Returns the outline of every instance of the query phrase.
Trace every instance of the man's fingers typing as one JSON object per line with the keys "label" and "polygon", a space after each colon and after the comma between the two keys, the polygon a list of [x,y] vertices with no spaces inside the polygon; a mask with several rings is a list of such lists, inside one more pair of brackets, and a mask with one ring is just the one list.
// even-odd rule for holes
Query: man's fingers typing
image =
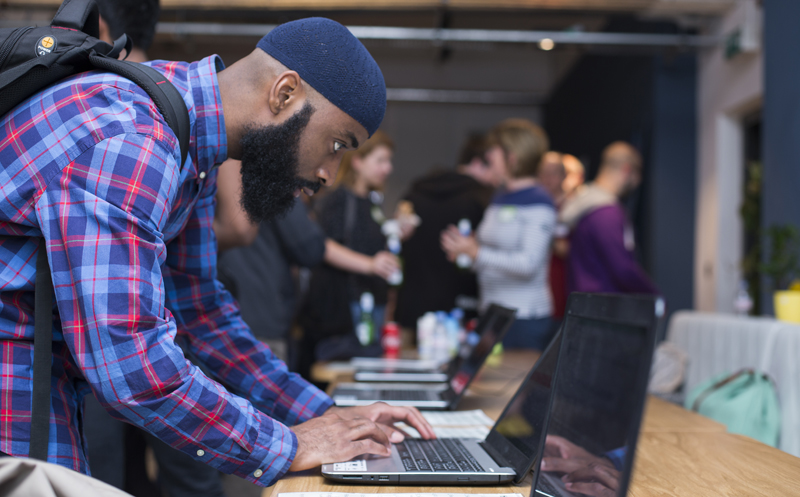
{"label": "man's fingers typing", "polygon": [[541,469],[548,472],[571,473],[580,469],[586,466],[586,462],[573,459],[567,459],[556,457],[545,457],[542,461]]}
{"label": "man's fingers typing", "polygon": [[391,453],[391,449],[370,439],[363,439],[349,442],[349,455],[343,460],[347,460],[361,455],[368,454],[372,454],[380,456],[389,456]]}
{"label": "man's fingers typing", "polygon": [[365,438],[370,438],[387,447],[391,446],[387,435],[378,425],[378,424],[366,418],[356,418],[345,422],[348,423],[350,430],[346,435],[347,439],[351,441],[364,439]]}

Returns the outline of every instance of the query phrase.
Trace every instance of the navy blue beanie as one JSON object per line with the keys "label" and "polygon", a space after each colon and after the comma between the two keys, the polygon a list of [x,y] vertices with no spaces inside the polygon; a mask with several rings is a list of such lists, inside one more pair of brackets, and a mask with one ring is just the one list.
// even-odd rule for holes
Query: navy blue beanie
{"label": "navy blue beanie", "polygon": [[317,91],[333,104],[364,126],[371,137],[383,121],[386,105],[386,87],[380,68],[363,45],[346,27],[330,19],[315,17],[289,22],[275,28],[258,42],[257,46],[291,70],[295,71]]}

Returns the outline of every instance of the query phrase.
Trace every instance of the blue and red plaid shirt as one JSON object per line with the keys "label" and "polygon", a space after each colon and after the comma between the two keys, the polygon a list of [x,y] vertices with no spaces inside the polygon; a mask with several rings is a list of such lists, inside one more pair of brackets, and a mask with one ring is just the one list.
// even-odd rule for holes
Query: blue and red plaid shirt
{"label": "blue and red plaid shirt", "polygon": [[[12,235],[0,241],[0,451],[16,456],[28,456],[31,425],[34,281],[38,238],[45,237],[56,299],[51,387],[51,407],[48,461],[88,473],[80,416],[83,396],[92,391],[113,416],[147,430],[170,445],[226,473],[237,475],[261,485],[270,485],[287,471],[296,453],[297,439],[287,427],[323,413],[332,403],[326,395],[293,373],[251,334],[230,294],[216,280],[216,240],[212,230],[217,165],[227,157],[226,131],[216,72],[223,68],[220,58],[213,56],[194,63],[156,61],[149,64],[166,75],[180,91],[189,110],[192,131],[189,157],[181,169],[178,141],[145,92],[124,77],[95,71],[69,78],[25,101],[0,120],[0,235]],[[212,380],[186,359],[183,350],[214,374]]]}

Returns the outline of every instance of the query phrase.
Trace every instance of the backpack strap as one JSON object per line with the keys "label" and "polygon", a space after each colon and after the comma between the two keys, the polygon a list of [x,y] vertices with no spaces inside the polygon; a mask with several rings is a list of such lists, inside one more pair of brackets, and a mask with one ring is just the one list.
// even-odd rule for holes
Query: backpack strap
{"label": "backpack strap", "polygon": [[50,25],[81,31],[95,38],[99,38],[99,9],[94,0],[64,0],[59,8]]}
{"label": "backpack strap", "polygon": [[54,292],[46,248],[46,242],[43,237],[39,244],[36,267],[34,322],[34,349],[31,436],[30,441],[29,457],[47,461],[50,420],[52,344],[53,313],[52,309]]}
{"label": "backpack strap", "polygon": [[178,165],[182,168],[186,161],[188,155],[190,139],[190,122],[187,108],[183,99],[179,92],[166,77],[154,69],[145,65],[116,59],[93,53],[89,55],[90,62],[94,67],[114,73],[129,79],[144,90],[152,99],[170,127],[178,138],[181,154],[181,163]]}

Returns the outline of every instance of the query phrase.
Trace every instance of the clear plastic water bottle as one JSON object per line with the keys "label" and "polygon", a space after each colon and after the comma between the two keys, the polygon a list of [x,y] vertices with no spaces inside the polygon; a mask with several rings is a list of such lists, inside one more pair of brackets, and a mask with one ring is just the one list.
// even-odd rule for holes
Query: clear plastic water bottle
{"label": "clear plastic water bottle", "polygon": [[400,264],[400,268],[391,274],[387,280],[388,283],[392,286],[398,286],[402,284],[403,280],[402,263],[402,259],[400,256],[402,246],[401,243],[401,236],[402,232],[400,224],[398,220],[392,219],[382,223],[381,228],[382,233],[387,237],[387,247],[388,251],[397,256]]}
{"label": "clear plastic water bottle", "polygon": [[358,339],[362,346],[370,345],[375,340],[375,326],[372,318],[372,314],[374,307],[374,296],[369,292],[364,292],[360,298],[360,304],[361,314],[360,321],[356,327],[356,334]]}
{"label": "clear plastic water bottle", "polygon": [[746,280],[741,280],[739,286],[734,302],[734,308],[737,314],[737,315],[744,316],[748,315],[753,306],[753,301],[748,291],[748,284]]}
{"label": "clear plastic water bottle", "polygon": [[433,337],[436,326],[436,315],[432,312],[427,312],[417,320],[417,342],[419,358],[423,360],[433,360]]}
{"label": "clear plastic water bottle", "polygon": [[458,321],[451,315],[446,316],[445,325],[447,337],[448,351],[448,358],[452,358],[456,356],[459,350],[459,328]]}
{"label": "clear plastic water bottle", "polygon": [[[457,226],[460,234],[466,237],[471,236],[472,232],[472,227],[471,223],[469,219],[464,218],[459,221]],[[462,269],[466,269],[472,266],[472,259],[469,255],[461,253],[456,256],[456,265]]]}
{"label": "clear plastic water bottle", "polygon": [[390,275],[387,281],[391,286],[398,286],[402,284],[403,280],[403,270],[402,272],[403,262],[400,256],[401,248],[401,244],[399,236],[394,235],[390,235],[387,240],[387,247],[389,251],[397,257],[400,264],[400,267]]}
{"label": "clear plastic water bottle", "polygon": [[434,360],[441,362],[446,362],[449,358],[449,348],[446,323],[448,317],[446,312],[440,311],[436,313],[436,325],[434,335]]}

